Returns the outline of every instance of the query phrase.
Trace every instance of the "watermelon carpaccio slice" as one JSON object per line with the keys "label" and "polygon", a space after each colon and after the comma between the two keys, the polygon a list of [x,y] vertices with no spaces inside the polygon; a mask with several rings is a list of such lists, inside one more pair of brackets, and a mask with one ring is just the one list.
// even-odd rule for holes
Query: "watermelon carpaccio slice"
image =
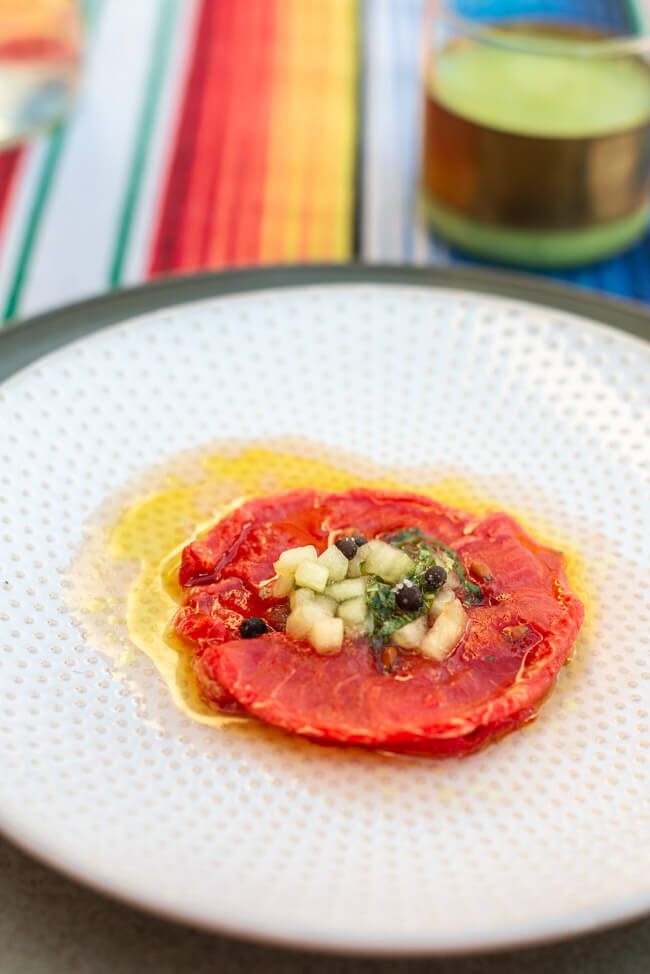
{"label": "watermelon carpaccio slice", "polygon": [[[176,630],[193,650],[193,666],[202,695],[211,706],[230,712],[241,712],[322,743],[359,745],[405,753],[447,756],[466,754],[533,718],[570,652],[584,616],[583,605],[569,587],[560,553],[538,544],[507,514],[495,513],[480,519],[416,494],[358,488],[340,494],[304,489],[247,501],[220,521],[202,540],[186,546],[178,576],[187,596],[175,619]],[[323,552],[331,535],[361,533],[368,539],[411,527],[452,547],[484,596],[481,604],[465,606],[470,621],[466,636],[443,663],[401,650],[389,672],[382,667],[377,650],[364,638],[346,639],[337,655],[319,656],[306,641],[289,638],[283,630],[288,610],[286,599],[274,598],[265,584],[274,574],[273,564],[285,549],[310,544]],[[239,639],[239,624],[250,615],[263,618],[271,630],[259,638]]]}

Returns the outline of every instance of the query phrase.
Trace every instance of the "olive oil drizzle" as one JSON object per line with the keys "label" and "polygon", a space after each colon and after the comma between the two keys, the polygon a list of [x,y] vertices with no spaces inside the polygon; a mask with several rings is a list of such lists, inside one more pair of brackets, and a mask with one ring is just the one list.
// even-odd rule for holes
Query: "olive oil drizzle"
{"label": "olive oil drizzle", "polygon": [[[205,455],[183,456],[169,466],[175,474],[161,472],[149,480],[147,491],[130,490],[130,498],[116,517],[115,511],[100,518],[96,536],[70,574],[77,579],[75,601],[82,606],[81,621],[85,631],[99,649],[112,656],[123,670],[138,657],[135,648],[148,656],[164,680],[176,705],[192,719],[216,727],[243,719],[216,714],[200,699],[191,670],[189,650],[173,631],[172,619],[183,597],[177,578],[182,550],[187,542],[203,535],[217,521],[248,497],[301,487],[338,491],[358,486],[415,491],[480,517],[489,510],[504,509],[499,500],[477,492],[468,481],[455,477],[436,479],[424,470],[404,470],[393,473],[333,450],[328,461],[324,447],[309,442],[284,441],[252,446],[227,443]],[[565,552],[569,577],[576,592],[589,605],[587,620],[595,614],[593,600],[589,596],[583,562],[567,541],[535,518],[510,510],[524,526]],[[587,621],[579,642],[587,640],[591,627]]]}

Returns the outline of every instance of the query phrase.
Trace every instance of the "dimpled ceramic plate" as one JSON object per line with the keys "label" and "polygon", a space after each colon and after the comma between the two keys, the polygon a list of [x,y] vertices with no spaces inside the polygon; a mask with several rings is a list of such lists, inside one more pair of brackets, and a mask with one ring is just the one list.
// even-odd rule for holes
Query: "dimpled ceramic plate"
{"label": "dimpled ceramic plate", "polygon": [[[650,906],[650,729],[650,644],[648,638],[648,344],[565,311],[459,290],[415,285],[352,283],[264,290],[181,304],[133,318],[68,345],[11,377],[0,390],[0,756],[0,823],[9,837],[56,867],[116,897],[197,926],[266,940],[341,951],[462,952],[539,941],[590,929],[640,914]],[[145,495],[174,500],[151,511],[150,536],[177,544],[221,505],[252,489],[269,491],[304,480],[310,470],[317,487],[384,480],[427,490],[462,508],[509,510],[542,540],[567,551],[569,577],[585,603],[586,618],[573,655],[536,721],[469,758],[435,761],[324,747],[234,720],[216,727],[178,707],[151,657],[130,643],[128,589],[138,571],[138,547],[106,550],[113,530]],[[184,507],[185,492],[204,482],[206,456],[215,487],[210,503]],[[177,535],[166,535],[166,518],[176,517]]]}

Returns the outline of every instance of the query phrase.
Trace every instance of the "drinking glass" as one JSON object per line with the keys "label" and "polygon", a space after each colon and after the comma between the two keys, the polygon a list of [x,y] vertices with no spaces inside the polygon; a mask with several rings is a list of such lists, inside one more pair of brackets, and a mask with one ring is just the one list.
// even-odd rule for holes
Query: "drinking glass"
{"label": "drinking glass", "polygon": [[599,259],[629,245],[647,229],[650,194],[650,37],[642,23],[647,0],[632,2],[537,0],[433,0],[426,7],[425,28],[423,150],[421,195],[424,211],[432,227],[459,248],[484,257],[529,266],[572,266]]}
{"label": "drinking glass", "polygon": [[80,10],[76,0],[0,0],[0,147],[17,141],[34,131],[54,124],[66,115],[74,98],[78,80],[82,35]]}

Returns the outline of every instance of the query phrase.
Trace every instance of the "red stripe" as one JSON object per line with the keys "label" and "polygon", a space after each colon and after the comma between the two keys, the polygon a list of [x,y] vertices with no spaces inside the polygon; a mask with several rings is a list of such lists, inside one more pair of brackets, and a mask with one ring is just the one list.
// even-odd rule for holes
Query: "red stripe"
{"label": "red stripe", "polygon": [[213,25],[212,52],[207,71],[200,115],[197,121],[197,137],[183,224],[180,236],[180,261],[178,266],[184,269],[196,269],[204,266],[204,245],[211,217],[210,196],[216,173],[220,168],[224,145],[222,113],[224,109],[224,101],[230,84],[228,47],[235,11],[243,6],[230,0],[213,0],[217,11],[217,17]]}
{"label": "red stripe", "polygon": [[197,123],[205,90],[205,80],[208,73],[213,46],[213,30],[219,4],[213,0],[203,0],[197,22],[196,35],[174,149],[161,208],[158,227],[155,235],[149,271],[153,275],[167,272],[181,266],[181,228],[183,223],[198,129]]}
{"label": "red stripe", "polygon": [[23,154],[23,150],[19,148],[0,153],[0,233],[2,232],[3,226],[5,221],[12,189],[19,165],[19,162]]}
{"label": "red stripe", "polygon": [[275,24],[275,3],[256,0],[254,35],[255,42],[250,52],[250,70],[237,77],[238,83],[233,96],[244,109],[235,115],[235,123],[231,136],[238,147],[231,176],[238,188],[235,193],[229,191],[227,184],[221,187],[221,192],[216,201],[217,208],[227,208],[227,221],[223,243],[224,264],[243,264],[257,262],[260,257],[261,228],[264,212],[265,177],[268,154],[273,64],[273,51]]}
{"label": "red stripe", "polygon": [[[203,217],[199,247],[196,258],[201,267],[210,266],[209,251],[218,186],[230,146],[227,137],[229,111],[241,111],[244,107],[230,104],[233,84],[233,67],[232,48],[249,36],[247,17],[241,15],[247,13],[249,0],[244,4],[233,3],[229,0],[218,0],[222,8],[221,34],[214,40],[219,49],[213,65],[213,70],[207,81],[209,88],[203,122],[205,129],[197,162],[202,179],[196,185],[197,202]],[[244,53],[243,68],[247,68],[247,57]],[[238,14],[240,23],[236,23]]]}
{"label": "red stripe", "polygon": [[150,264],[151,274],[259,260],[263,212],[272,83],[273,37],[277,0],[246,0],[245,4],[226,0],[203,0],[193,55]]}

